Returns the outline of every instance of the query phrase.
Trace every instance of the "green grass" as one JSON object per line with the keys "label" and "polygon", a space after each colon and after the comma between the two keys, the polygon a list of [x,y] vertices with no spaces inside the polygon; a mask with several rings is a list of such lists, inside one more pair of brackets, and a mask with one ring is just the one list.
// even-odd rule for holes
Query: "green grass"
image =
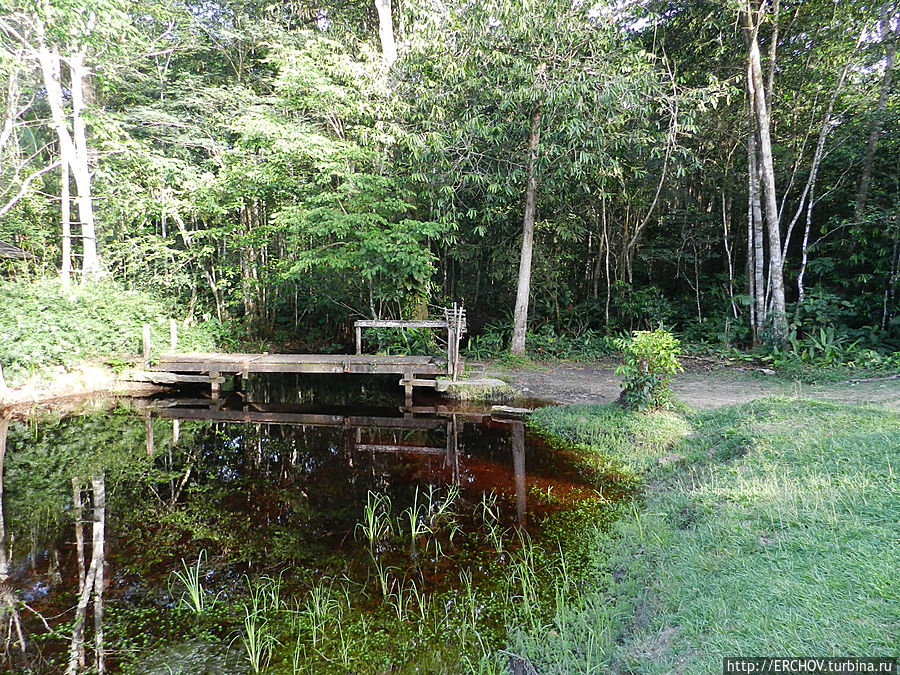
{"label": "green grass", "polygon": [[691,424],[682,414],[666,411],[643,413],[627,411],[617,404],[579,405],[559,407],[546,407],[535,410],[529,417],[529,426],[538,431],[560,439],[568,444],[588,448],[591,452],[603,455],[638,474],[658,463],[660,458],[668,454],[674,443],[692,432]]}
{"label": "green grass", "polygon": [[[877,409],[779,398],[686,417],[695,433],[676,441],[670,450],[686,460],[664,467],[645,462],[640,425],[631,429],[638,441],[634,450],[617,449],[655,477],[632,518],[622,519],[609,534],[597,534],[595,587],[566,613],[565,621],[541,641],[519,635],[513,648],[530,659],[539,672],[719,673],[725,655],[897,655],[900,639],[900,503],[900,413]],[[611,410],[583,410],[566,425],[560,413],[551,413],[557,432],[583,440],[621,435],[603,425],[622,427],[623,418]]]}
{"label": "green grass", "polygon": [[[151,324],[153,346],[158,349],[169,348],[169,317],[182,318],[165,301],[146,293],[129,290],[110,280],[84,287],[74,286],[67,292],[54,278],[28,282],[0,282],[0,361],[8,385],[15,386],[34,374],[55,366],[69,367],[89,359],[121,360],[122,355],[140,353],[142,348],[142,325]],[[213,350],[216,341],[215,326],[202,324],[189,329],[179,328],[179,350]]]}

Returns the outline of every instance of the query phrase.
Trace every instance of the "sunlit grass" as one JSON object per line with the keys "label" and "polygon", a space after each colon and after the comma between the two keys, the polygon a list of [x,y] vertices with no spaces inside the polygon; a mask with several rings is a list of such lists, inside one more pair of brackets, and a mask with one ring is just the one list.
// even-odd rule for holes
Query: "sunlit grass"
{"label": "sunlit grass", "polygon": [[[670,449],[686,459],[677,472],[653,469],[657,477],[632,517],[621,520],[611,535],[599,535],[596,562],[603,578],[589,603],[557,611],[557,622],[563,624],[541,642],[520,638],[517,645],[543,673],[600,672],[610,668],[637,673],[720,673],[723,656],[772,654],[837,655],[897,655],[900,642],[900,550],[900,414],[883,410],[786,399],[770,399],[743,406],[688,417],[696,432]],[[589,626],[599,608],[612,619],[608,626]],[[604,438],[589,426],[575,434]],[[613,629],[617,642],[609,642],[609,629]]]}

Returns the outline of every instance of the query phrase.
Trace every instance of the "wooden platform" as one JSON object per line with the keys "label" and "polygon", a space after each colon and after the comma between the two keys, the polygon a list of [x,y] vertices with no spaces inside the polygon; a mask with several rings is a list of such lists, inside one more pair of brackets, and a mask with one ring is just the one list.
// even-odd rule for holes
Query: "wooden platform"
{"label": "wooden platform", "polygon": [[446,362],[436,357],[426,356],[341,355],[301,354],[250,354],[232,353],[226,354],[162,354],[156,365],[150,368],[155,371],[182,373],[230,375],[248,375],[252,373],[303,373],[404,374],[431,375],[446,374]]}

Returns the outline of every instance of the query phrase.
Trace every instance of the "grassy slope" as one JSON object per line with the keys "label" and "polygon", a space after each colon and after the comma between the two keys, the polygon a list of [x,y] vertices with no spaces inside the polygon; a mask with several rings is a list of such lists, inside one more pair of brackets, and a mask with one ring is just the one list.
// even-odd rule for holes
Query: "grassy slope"
{"label": "grassy slope", "polygon": [[[571,611],[549,636],[539,640],[521,634],[512,648],[534,660],[539,672],[558,673],[621,671],[639,673],[720,673],[723,655],[898,655],[900,633],[900,414],[883,410],[787,399],[769,399],[742,406],[687,417],[695,431],[669,448],[640,442],[636,453],[620,442],[622,434],[656,433],[672,425],[671,416],[639,419],[606,406],[550,410],[534,421],[560,435],[602,448],[613,437],[616,454],[653,476],[641,506],[610,535],[598,535],[596,593]],[[674,452],[687,458],[682,463],[663,467],[652,461],[654,451],[659,457]],[[592,612],[605,618],[592,627]]]}
{"label": "grassy slope", "polygon": [[[149,294],[125,289],[112,281],[106,281],[83,288],[74,285],[70,291],[64,291],[57,280],[44,279],[28,283],[0,282],[0,359],[7,382],[11,387],[19,384],[31,374],[55,366],[70,366],[87,359],[97,358],[110,359],[141,352],[142,326],[145,322],[151,325],[154,346],[168,345],[169,335],[168,318],[175,315],[165,302]],[[216,343],[212,326],[200,325],[179,333],[179,347],[185,350],[212,349]]]}

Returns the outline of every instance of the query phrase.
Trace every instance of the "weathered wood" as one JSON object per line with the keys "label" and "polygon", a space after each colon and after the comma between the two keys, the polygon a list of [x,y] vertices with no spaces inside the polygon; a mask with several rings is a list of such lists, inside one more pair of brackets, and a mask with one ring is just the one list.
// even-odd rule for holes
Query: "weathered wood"
{"label": "weathered wood", "polygon": [[[132,382],[143,382],[162,385],[187,384],[191,383],[196,384],[206,384],[210,382],[210,377],[207,375],[191,375],[179,373],[162,371],[127,371],[121,377],[122,380]],[[224,383],[225,377],[219,377],[219,384]]]}
{"label": "weathered wood", "polygon": [[267,355],[241,354],[195,354],[189,355],[163,354],[152,370],[179,373],[209,373],[215,371],[221,374],[241,374],[245,376],[251,373],[342,373],[365,374],[393,374],[413,372],[420,374],[443,374],[447,367],[439,360],[426,356],[316,355],[275,354]]}
{"label": "weathered wood", "polygon": [[143,324],[143,362],[145,369],[149,369],[151,350],[151,339],[150,324]]}
{"label": "weathered wood", "polygon": [[[170,320],[170,344],[173,353],[162,354],[154,367],[150,368],[149,326],[145,326],[144,353],[144,368],[156,372],[173,374],[173,383],[198,381],[193,379],[177,379],[209,374],[211,383],[214,395],[218,393],[219,375],[238,375],[245,379],[252,373],[403,374],[401,382],[410,405],[414,386],[438,387],[435,381],[416,377],[422,375],[448,375],[455,379],[460,370],[459,339],[465,328],[465,311],[455,305],[445,311],[445,320],[402,321],[398,320],[361,320],[355,322],[356,355],[310,354],[249,354],[245,353],[223,354],[214,353],[184,354],[174,353],[177,346],[177,330],[174,320]],[[377,327],[418,328],[443,328],[448,330],[448,345],[446,359],[430,356],[362,355],[362,329]]]}
{"label": "weathered wood", "polygon": [[169,318],[170,338],[170,351],[175,352],[177,348],[178,338],[177,321],[173,318]]}
{"label": "weathered wood", "polygon": [[491,408],[491,415],[494,416],[518,418],[521,418],[534,411],[530,409],[499,405],[493,405]]}
{"label": "weathered wood", "polygon": [[362,451],[409,454],[417,454],[438,455],[443,456],[447,454],[447,448],[415,446],[391,445],[367,444],[355,444],[355,450]]}
{"label": "weathered wood", "polygon": [[403,320],[359,320],[354,323],[354,327],[362,328],[447,328],[447,321],[443,320],[411,320],[407,321]]}
{"label": "weathered wood", "polygon": [[0,398],[8,392],[8,388],[5,381],[3,373],[2,364],[0,364]]}
{"label": "weathered wood", "polygon": [[[174,405],[156,407],[155,403],[152,409],[154,415],[162,419],[181,420],[203,420],[239,423],[269,423],[292,426],[315,426],[341,428],[362,428],[428,430],[443,429],[446,420],[436,419],[365,416],[351,416],[304,413],[280,412],[268,409],[258,410],[233,410],[212,408],[208,407],[209,401],[204,401],[208,406],[192,408],[178,407]],[[267,408],[267,406],[255,404],[255,407]]]}
{"label": "weathered wood", "polygon": [[427,387],[438,388],[438,381],[434,379],[421,379],[414,376],[411,380],[401,379],[399,382],[400,386],[407,387],[405,386],[420,387]]}

